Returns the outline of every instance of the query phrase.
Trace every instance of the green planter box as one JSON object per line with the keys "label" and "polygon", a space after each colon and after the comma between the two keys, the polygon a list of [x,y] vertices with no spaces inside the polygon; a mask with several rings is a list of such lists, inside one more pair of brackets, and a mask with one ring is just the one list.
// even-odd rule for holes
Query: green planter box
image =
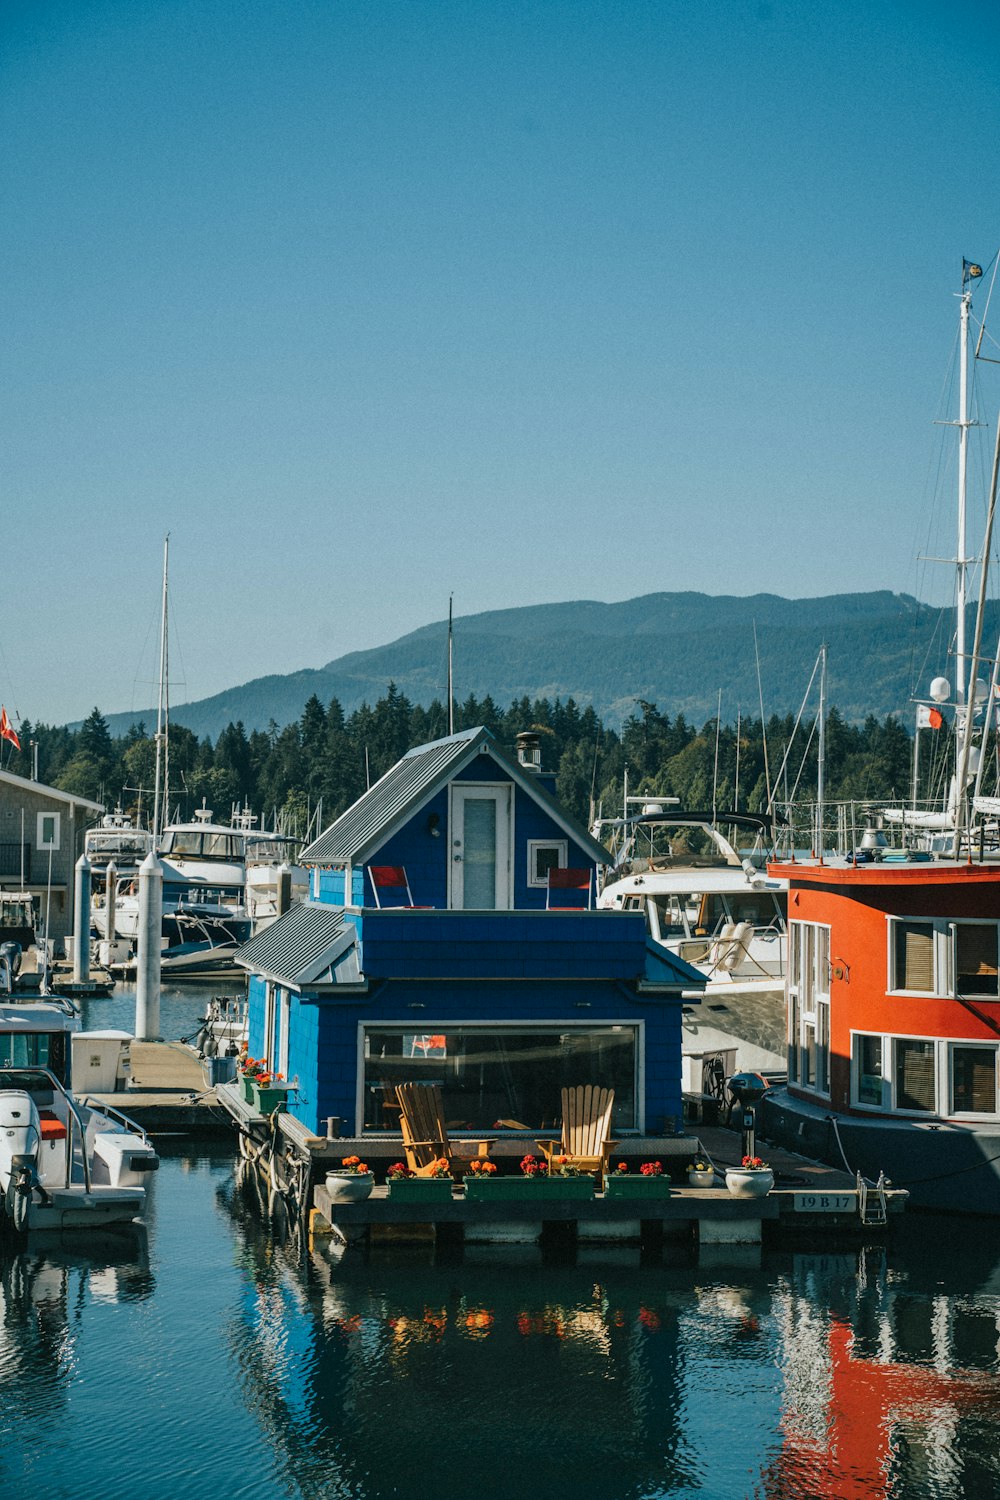
{"label": "green planter box", "polygon": [[402,1178],[387,1182],[389,1200],[399,1203],[432,1204],[448,1202],[452,1200],[454,1183],[451,1178],[438,1179],[430,1178]]}
{"label": "green planter box", "polygon": [[269,1115],[286,1102],[288,1089],[284,1086],[262,1088],[254,1082],[252,1090],[252,1102],[259,1114],[264,1115]]}
{"label": "green planter box", "polygon": [[671,1190],[669,1177],[665,1174],[659,1176],[623,1175],[609,1174],[605,1181],[605,1194],[607,1198],[638,1200],[647,1199],[663,1200],[670,1197]]}
{"label": "green planter box", "polygon": [[239,1079],[242,1096],[245,1102],[252,1104],[254,1102],[253,1085],[251,1077],[246,1074],[241,1074]]}
{"label": "green planter box", "polygon": [[594,1195],[594,1178],[587,1176],[571,1178],[547,1177],[528,1178],[522,1177],[499,1177],[487,1178],[466,1176],[464,1180],[467,1200],[487,1202],[507,1201],[533,1204],[555,1201],[590,1201]]}

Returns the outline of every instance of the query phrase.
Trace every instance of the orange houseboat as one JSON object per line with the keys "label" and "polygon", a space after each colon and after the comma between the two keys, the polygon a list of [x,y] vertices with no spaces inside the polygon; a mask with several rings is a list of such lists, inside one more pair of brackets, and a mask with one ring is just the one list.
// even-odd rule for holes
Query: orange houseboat
{"label": "orange houseboat", "polygon": [[868,865],[834,861],[771,865],[770,875],[788,880],[789,953],[787,989],[788,1083],[765,1096],[761,1126],[767,1138],[875,1179],[882,1170],[895,1186],[909,1188],[913,1205],[1000,1216],[1000,994],[998,972],[998,932],[1000,928],[1000,864],[894,861]]}

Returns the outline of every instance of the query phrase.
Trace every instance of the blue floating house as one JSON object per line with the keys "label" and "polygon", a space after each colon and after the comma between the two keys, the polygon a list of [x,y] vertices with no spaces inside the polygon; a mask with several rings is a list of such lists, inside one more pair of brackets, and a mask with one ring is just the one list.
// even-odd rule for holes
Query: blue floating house
{"label": "blue floating house", "polygon": [[487,729],[478,727],[417,748],[405,756],[299,856],[311,870],[310,900],[292,907],[240,950],[238,960],[249,972],[249,1052],[299,1084],[288,1105],[306,1129],[324,1135],[328,1118],[339,1118],[343,1136],[390,1139],[400,1133],[394,1085],[406,1080],[436,1082],[443,1087],[446,1116],[457,1132],[537,1131],[557,1123],[562,1087],[593,1083],[615,1088],[615,1135],[657,1135],[681,1119],[681,1010],[703,991],[704,977],[649,938],[642,913],[594,910],[596,875],[608,854],[558,803],[539,765],[537,736],[521,735],[516,759],[505,753]]}

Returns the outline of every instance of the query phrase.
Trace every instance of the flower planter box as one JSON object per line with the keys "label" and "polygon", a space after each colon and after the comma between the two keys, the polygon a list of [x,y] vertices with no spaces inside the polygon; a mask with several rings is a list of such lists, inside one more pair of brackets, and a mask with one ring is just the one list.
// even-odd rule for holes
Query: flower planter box
{"label": "flower planter box", "polygon": [[467,1201],[509,1201],[513,1202],[590,1201],[594,1195],[594,1179],[588,1176],[569,1178],[540,1176],[535,1178],[517,1177],[465,1177],[464,1181]]}
{"label": "flower planter box", "polygon": [[400,1203],[434,1204],[452,1201],[454,1183],[450,1177],[441,1179],[413,1177],[389,1180],[387,1184],[389,1200]]}
{"label": "flower planter box", "polygon": [[286,1102],[288,1091],[287,1086],[262,1087],[253,1082],[252,1089],[252,1097],[250,1101],[260,1115],[269,1115]]}
{"label": "flower planter box", "polygon": [[254,1103],[253,1085],[253,1081],[251,1076],[247,1074],[240,1074],[239,1080],[242,1097],[244,1101],[251,1104]]}
{"label": "flower planter box", "polygon": [[609,1174],[605,1181],[605,1194],[607,1198],[636,1200],[647,1199],[663,1200],[670,1197],[670,1179],[664,1174],[658,1176],[626,1175]]}

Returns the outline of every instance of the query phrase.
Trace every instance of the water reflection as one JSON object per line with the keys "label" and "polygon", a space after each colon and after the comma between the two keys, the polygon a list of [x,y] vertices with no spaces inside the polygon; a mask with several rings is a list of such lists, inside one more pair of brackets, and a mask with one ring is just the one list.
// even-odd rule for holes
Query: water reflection
{"label": "water reflection", "polygon": [[151,1206],[148,1247],[62,1240],[0,1257],[0,1490],[58,1497],[105,1491],[145,1500],[181,1489],[186,1500],[373,1499],[427,1490],[438,1500],[601,1498],[605,1500],[801,1500],[824,1496],[933,1500],[997,1495],[994,1458],[1000,1433],[1000,1263],[996,1249],[971,1237],[945,1251],[945,1227],[916,1219],[897,1245],[842,1254],[769,1257],[758,1267],[627,1264],[594,1256],[587,1264],[522,1263],[500,1246],[487,1258],[436,1257],[431,1247],[343,1253],[282,1217],[281,1203],[222,1146],[195,1153],[181,1143],[164,1151]]}

